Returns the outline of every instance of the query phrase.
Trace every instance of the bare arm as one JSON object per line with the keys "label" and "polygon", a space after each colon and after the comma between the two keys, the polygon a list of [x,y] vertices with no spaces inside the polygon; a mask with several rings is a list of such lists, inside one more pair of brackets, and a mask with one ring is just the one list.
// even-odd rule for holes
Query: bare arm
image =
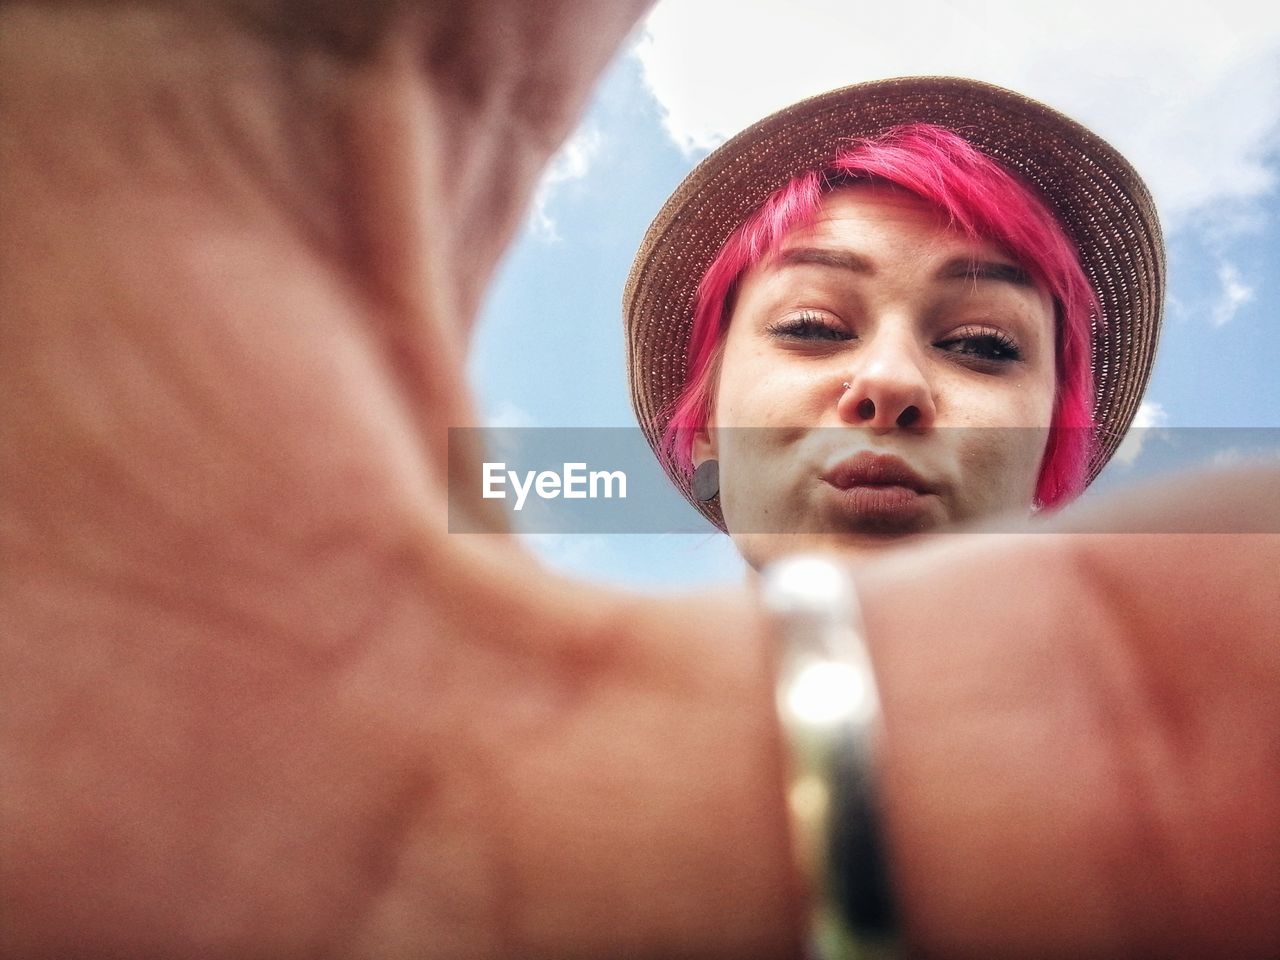
{"label": "bare arm", "polygon": [[943,956],[1268,956],[1280,938],[1273,904],[1280,900],[1280,636],[1275,627],[1280,588],[1280,535],[1222,532],[1276,528],[1280,477],[1273,468],[1189,477],[1085,507],[1057,525],[1066,529],[1204,529],[1208,533],[1083,533],[956,538],[863,573],[869,625],[883,684],[890,734],[889,799],[904,899],[921,941]]}
{"label": "bare arm", "polygon": [[[565,5],[527,29],[563,31],[597,55],[583,66],[548,40],[535,85],[551,88],[544,118],[521,126],[510,91],[480,89],[466,118],[448,120],[453,77],[424,71],[425,44],[441,25],[392,30],[354,61],[200,15],[87,7],[4,9],[0,253],[0,621],[3,787],[0,791],[0,952],[7,956],[138,955],[502,957],[782,953],[795,937],[768,714],[756,708],[768,684],[755,622],[733,601],[656,604],[556,581],[506,539],[449,537],[444,527],[446,427],[471,422],[461,369],[469,304],[548,154],[634,6]],[[493,210],[465,203],[448,188],[501,168]],[[465,274],[449,268],[469,230],[482,239]],[[533,7],[486,5],[497,16]]]}

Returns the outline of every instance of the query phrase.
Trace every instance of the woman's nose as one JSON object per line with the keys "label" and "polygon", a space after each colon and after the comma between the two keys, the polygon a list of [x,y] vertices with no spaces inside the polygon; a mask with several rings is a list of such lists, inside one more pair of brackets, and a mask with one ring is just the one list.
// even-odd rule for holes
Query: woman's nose
{"label": "woman's nose", "polygon": [[933,391],[915,346],[887,336],[866,344],[857,354],[856,365],[838,402],[838,411],[842,420],[848,423],[877,430],[908,429],[926,429],[932,426],[936,417],[936,408]]}

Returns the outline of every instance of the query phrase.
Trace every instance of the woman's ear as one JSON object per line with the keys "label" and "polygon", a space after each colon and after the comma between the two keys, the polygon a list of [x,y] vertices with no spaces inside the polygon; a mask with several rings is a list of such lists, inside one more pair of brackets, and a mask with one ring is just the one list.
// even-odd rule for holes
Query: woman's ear
{"label": "woman's ear", "polygon": [[692,449],[692,461],[695,466],[709,459],[718,459],[717,446],[714,434],[714,429],[709,426],[705,426],[695,431]]}

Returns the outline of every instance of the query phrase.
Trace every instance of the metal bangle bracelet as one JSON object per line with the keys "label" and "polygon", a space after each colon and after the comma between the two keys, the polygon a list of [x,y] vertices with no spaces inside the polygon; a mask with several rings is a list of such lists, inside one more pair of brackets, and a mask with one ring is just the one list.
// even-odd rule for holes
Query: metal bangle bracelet
{"label": "metal bangle bracelet", "polygon": [[872,750],[880,715],[878,691],[861,631],[860,613],[850,574],[834,561],[817,555],[802,555],[778,561],[763,572],[761,597],[778,637],[777,707],[788,756],[787,798],[796,864],[811,889],[808,955],[813,960],[856,960],[898,957],[897,926],[877,812]]}

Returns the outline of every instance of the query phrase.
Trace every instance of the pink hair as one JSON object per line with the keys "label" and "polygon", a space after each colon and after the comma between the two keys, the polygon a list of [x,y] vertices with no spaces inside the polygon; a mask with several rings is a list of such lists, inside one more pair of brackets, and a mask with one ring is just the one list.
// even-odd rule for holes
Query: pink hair
{"label": "pink hair", "polygon": [[1054,299],[1057,317],[1055,406],[1035,496],[1038,506],[1051,507],[1070,501],[1084,489],[1094,445],[1092,351],[1092,318],[1099,313],[1096,294],[1080,265],[1075,246],[1043,201],[1019,179],[954,132],[934,125],[916,124],[894,128],[875,138],[853,141],[826,168],[802,173],[774,192],[727,240],[699,283],[688,355],[688,377],[662,438],[664,453],[677,470],[691,473],[694,436],[709,420],[736,287],[744,273],[774,251],[790,231],[814,222],[825,193],[856,180],[875,180],[894,184],[937,206],[961,232],[972,238],[995,242],[1016,260]]}

